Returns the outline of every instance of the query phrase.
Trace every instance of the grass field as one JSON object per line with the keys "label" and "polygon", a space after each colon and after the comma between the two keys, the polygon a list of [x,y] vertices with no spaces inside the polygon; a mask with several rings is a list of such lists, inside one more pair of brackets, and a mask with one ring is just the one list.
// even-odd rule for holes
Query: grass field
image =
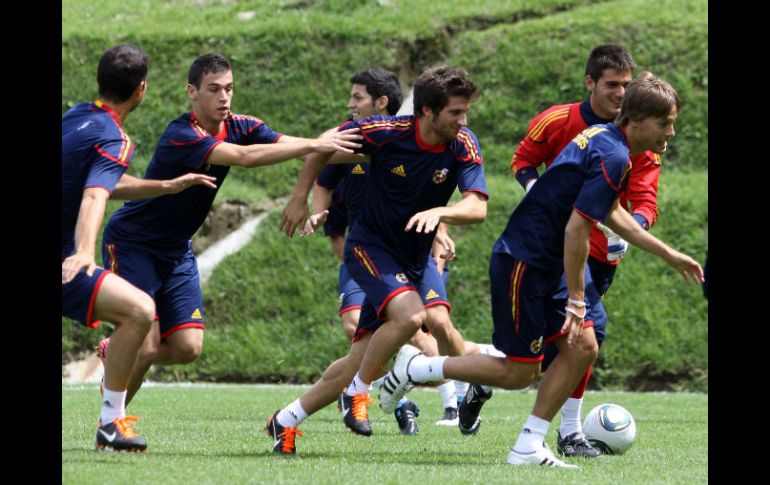
{"label": "grass field", "polygon": [[[304,436],[298,438],[298,455],[290,459],[270,454],[271,441],[261,429],[271,413],[298,397],[307,386],[201,385],[150,386],[143,389],[128,411],[143,418],[136,428],[149,442],[149,452],[142,454],[99,453],[92,449],[99,406],[97,385],[62,386],[62,484],[336,484],[439,484],[443,485],[512,483],[639,484],[708,483],[708,394],[618,393],[587,392],[582,415],[596,405],[606,402],[621,404],[635,416],[638,430],[637,443],[623,456],[604,456],[595,460],[570,460],[581,466],[580,470],[559,470],[536,467],[515,468],[505,464],[507,453],[535,399],[534,391],[495,391],[494,397],[483,407],[481,431],[475,436],[462,436],[457,429],[434,426],[442,414],[439,394],[431,389],[418,389],[409,394],[421,407],[419,436],[400,436],[393,417],[382,414],[376,406],[370,408],[374,437],[357,437],[344,428],[335,406],[329,406],[301,425]],[[546,439],[555,450],[555,425]]]}

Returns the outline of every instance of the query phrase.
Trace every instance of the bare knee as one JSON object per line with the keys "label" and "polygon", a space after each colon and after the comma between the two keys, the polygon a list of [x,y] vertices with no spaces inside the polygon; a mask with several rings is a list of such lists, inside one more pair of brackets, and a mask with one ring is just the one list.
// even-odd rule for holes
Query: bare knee
{"label": "bare knee", "polygon": [[127,307],[128,314],[127,321],[138,329],[142,330],[149,331],[151,325],[154,320],[156,311],[154,301],[150,296],[143,292],[139,291],[133,300],[131,305]]}
{"label": "bare knee", "polygon": [[175,347],[174,352],[178,362],[182,364],[190,363],[196,360],[200,355],[202,351],[202,342],[186,342]]}
{"label": "bare knee", "polygon": [[452,323],[447,314],[445,313],[437,317],[433,317],[429,320],[426,323],[431,332],[432,335],[438,340],[448,341],[450,337],[455,331]]}
{"label": "bare knee", "polygon": [[416,332],[422,326],[426,319],[427,313],[423,310],[413,313],[399,322],[398,321],[399,325],[405,327],[412,333]]}
{"label": "bare knee", "polygon": [[158,353],[159,348],[158,346],[158,342],[149,337],[142,345],[137,353],[136,359],[137,365],[142,366],[148,366],[154,363]]}
{"label": "bare knee", "polygon": [[592,331],[584,331],[576,342],[571,346],[566,346],[566,337],[561,339],[562,341],[558,352],[567,356],[574,362],[582,364],[591,364],[596,358],[599,351],[599,346]]}

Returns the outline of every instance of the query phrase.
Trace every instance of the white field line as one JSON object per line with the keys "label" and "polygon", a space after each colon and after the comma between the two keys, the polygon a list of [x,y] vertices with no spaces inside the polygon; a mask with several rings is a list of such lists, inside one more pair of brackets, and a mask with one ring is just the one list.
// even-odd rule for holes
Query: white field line
{"label": "white field line", "polygon": [[269,214],[269,211],[266,211],[256,217],[248,220],[238,229],[209,247],[196,258],[200,275],[200,283],[202,287],[212,274],[217,265],[226,257],[237,252],[250,241],[258,226]]}

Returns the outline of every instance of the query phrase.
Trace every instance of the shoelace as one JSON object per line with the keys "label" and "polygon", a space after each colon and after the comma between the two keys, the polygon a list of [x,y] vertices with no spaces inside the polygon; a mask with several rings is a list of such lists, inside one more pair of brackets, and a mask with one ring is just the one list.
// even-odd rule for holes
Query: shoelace
{"label": "shoelace", "polygon": [[284,439],[281,444],[281,448],[284,453],[290,453],[294,450],[295,446],[295,436],[303,436],[303,434],[298,428],[294,427],[285,427],[282,433],[277,436]]}
{"label": "shoelace", "polygon": [[135,416],[125,416],[127,417],[115,419],[114,422],[116,425],[117,429],[121,435],[127,438],[133,438],[137,436],[137,434],[132,427],[134,422],[140,420],[140,418]]}
{"label": "shoelace", "polygon": [[368,393],[360,393],[353,396],[353,409],[352,407],[353,414],[356,420],[360,421],[364,421],[368,419],[368,405],[374,403],[374,399],[370,397]]}

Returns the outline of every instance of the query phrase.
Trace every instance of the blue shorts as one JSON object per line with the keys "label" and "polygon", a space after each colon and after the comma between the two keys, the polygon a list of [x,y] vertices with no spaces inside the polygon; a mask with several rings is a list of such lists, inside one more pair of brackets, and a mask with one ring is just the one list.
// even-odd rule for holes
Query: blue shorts
{"label": "blue shorts", "polygon": [[111,272],[97,266],[92,276],[88,276],[85,269],[81,270],[71,282],[62,285],[61,301],[62,305],[62,315],[80,322],[90,328],[98,328],[101,322],[100,320],[93,320],[93,314],[94,304],[99,290],[104,278]]}
{"label": "blue shorts", "polygon": [[[494,328],[492,339],[494,346],[507,355],[508,359],[518,362],[533,363],[543,361],[543,347],[562,336],[561,328],[564,322],[564,301],[552,298],[559,289],[562,275],[532,267],[504,253],[491,253],[489,270],[492,301],[492,313]],[[587,319],[583,327],[589,327],[594,324]]]}
{"label": "blue shorts", "polygon": [[344,236],[346,231],[348,221],[346,208],[344,204],[340,203],[329,207],[329,213],[323,227],[325,236],[329,237],[338,236]]}
{"label": "blue shorts", "polygon": [[155,302],[160,328],[160,337],[165,338],[176,331],[187,328],[204,328],[204,313],[198,268],[196,261],[191,249],[176,258],[163,256],[154,251],[150,251],[134,246],[123,245],[104,240],[102,251],[105,266],[151,296]]}
{"label": "blue shorts", "polygon": [[596,291],[603,298],[611,285],[614,278],[617,267],[617,265],[606,264],[596,259],[589,256],[588,261],[588,265],[590,269]]}
{"label": "blue shorts", "polygon": [[357,242],[346,245],[345,264],[350,274],[366,294],[362,307],[357,329],[352,341],[357,341],[364,333],[376,331],[385,321],[385,309],[392,298],[405,291],[414,291],[419,294],[426,308],[442,304],[451,310],[442,277],[439,273],[434,259],[430,257],[422,275],[407,275],[407,271],[398,263],[390,251],[375,244]]}
{"label": "blue shorts", "polygon": [[361,309],[365,298],[365,293],[350,275],[345,265],[341,263],[339,270],[339,289],[340,293],[339,300],[339,316],[345,313],[354,310]]}

